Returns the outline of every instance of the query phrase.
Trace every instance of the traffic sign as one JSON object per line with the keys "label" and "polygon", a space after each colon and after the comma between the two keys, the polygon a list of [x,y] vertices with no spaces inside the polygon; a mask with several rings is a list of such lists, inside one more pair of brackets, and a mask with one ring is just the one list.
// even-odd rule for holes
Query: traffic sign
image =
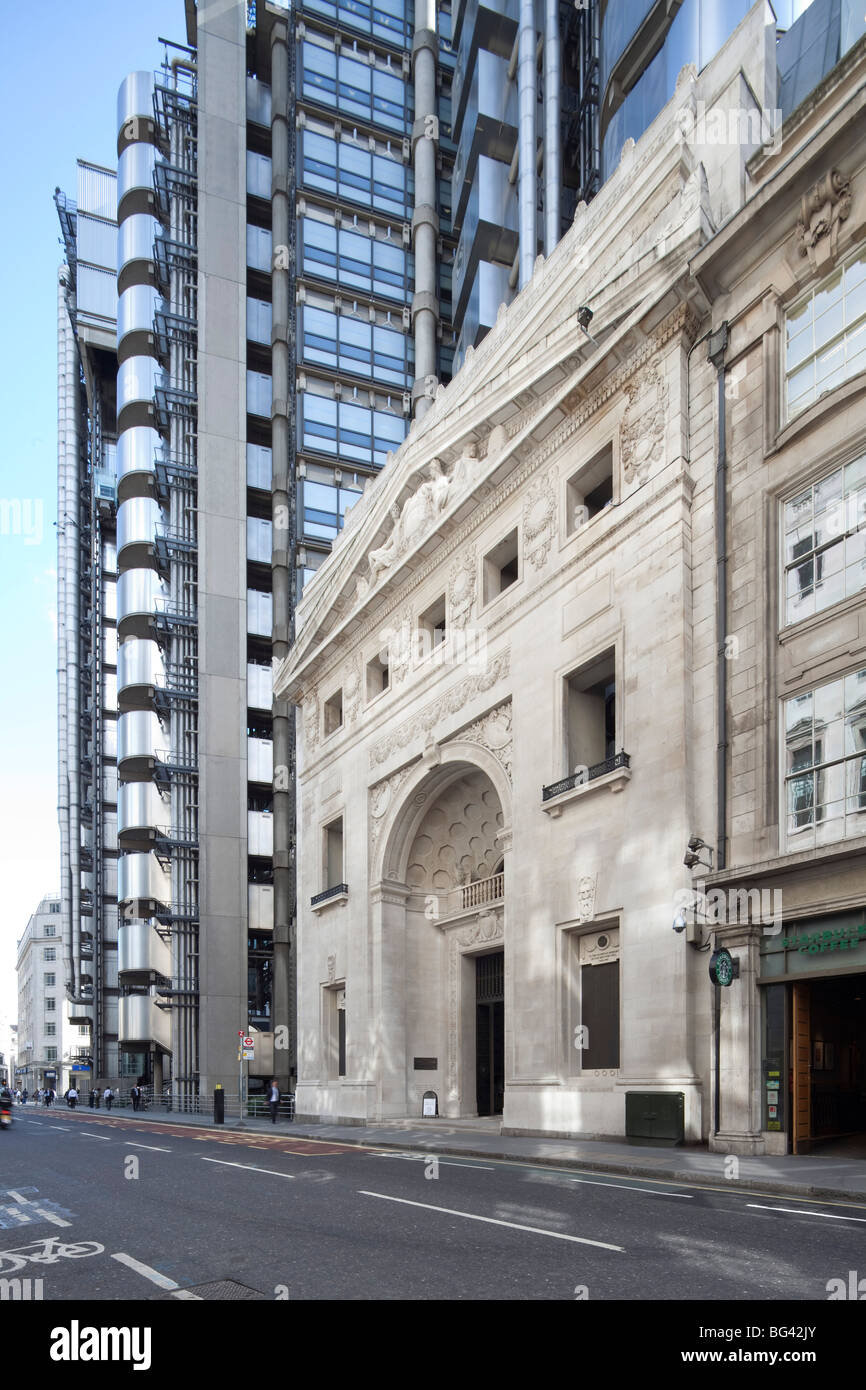
{"label": "traffic sign", "polygon": [[254,1060],[254,1050],[251,1048],[244,1048],[242,1054],[243,1060]]}
{"label": "traffic sign", "polygon": [[250,1037],[243,1037],[242,1047],[245,1049],[250,1049],[254,1047],[254,1040]]}

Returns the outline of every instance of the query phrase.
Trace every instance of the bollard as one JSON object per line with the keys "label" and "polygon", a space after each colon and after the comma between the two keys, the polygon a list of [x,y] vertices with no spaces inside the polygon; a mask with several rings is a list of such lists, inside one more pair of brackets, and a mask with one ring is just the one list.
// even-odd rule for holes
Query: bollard
{"label": "bollard", "polygon": [[213,1118],[215,1124],[224,1124],[225,1120],[225,1097],[223,1087],[218,1083],[215,1088],[214,1093],[214,1111]]}

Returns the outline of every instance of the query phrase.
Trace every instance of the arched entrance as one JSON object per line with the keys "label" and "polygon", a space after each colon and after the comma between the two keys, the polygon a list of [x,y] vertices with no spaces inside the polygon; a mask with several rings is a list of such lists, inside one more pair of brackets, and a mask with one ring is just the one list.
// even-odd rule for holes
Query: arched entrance
{"label": "arched entrance", "polygon": [[375,845],[372,860],[371,923],[373,978],[380,1024],[379,1083],[380,1114],[420,1115],[423,1092],[436,1090],[442,1114],[450,1117],[501,1114],[504,1099],[507,1038],[507,892],[510,807],[510,786],[503,766],[487,749],[455,744],[439,750],[435,765],[419,766],[371,789],[371,815]]}

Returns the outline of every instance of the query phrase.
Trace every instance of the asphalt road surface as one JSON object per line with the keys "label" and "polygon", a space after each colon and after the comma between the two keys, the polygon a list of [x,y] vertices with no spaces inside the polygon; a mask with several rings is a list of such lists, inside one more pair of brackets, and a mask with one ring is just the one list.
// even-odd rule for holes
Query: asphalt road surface
{"label": "asphalt road surface", "polygon": [[276,1134],[240,1133],[58,1109],[48,1112],[16,1108],[13,1129],[0,1135],[0,1279],[40,1279],[42,1300],[214,1299],[369,1300],[721,1300],[826,1301],[828,1281],[866,1270],[866,1207],[640,1179],[561,1170],[529,1163],[402,1154]]}

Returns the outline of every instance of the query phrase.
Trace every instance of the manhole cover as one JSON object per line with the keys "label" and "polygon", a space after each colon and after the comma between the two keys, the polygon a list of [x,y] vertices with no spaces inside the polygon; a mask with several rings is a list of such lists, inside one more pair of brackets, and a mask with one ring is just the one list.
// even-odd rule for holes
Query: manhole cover
{"label": "manhole cover", "polygon": [[225,1301],[242,1301],[265,1300],[266,1295],[255,1289],[232,1280],[219,1280],[200,1285],[188,1287],[185,1292],[193,1294],[202,1300]]}

